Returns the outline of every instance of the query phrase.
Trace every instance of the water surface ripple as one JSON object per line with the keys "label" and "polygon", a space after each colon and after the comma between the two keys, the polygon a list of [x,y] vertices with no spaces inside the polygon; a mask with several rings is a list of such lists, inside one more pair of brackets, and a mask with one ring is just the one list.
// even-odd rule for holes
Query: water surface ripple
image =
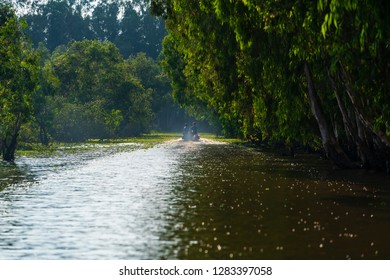
{"label": "water surface ripple", "polygon": [[20,158],[15,165],[1,163],[0,168],[0,259],[350,259],[390,259],[390,244],[386,238],[390,228],[390,197],[389,180],[381,175],[363,171],[338,171],[331,168],[327,162],[308,155],[301,155],[294,159],[279,157],[263,151],[255,151],[207,141],[196,143],[175,141],[148,149],[131,149],[113,153],[90,154],[85,153],[43,158]]}

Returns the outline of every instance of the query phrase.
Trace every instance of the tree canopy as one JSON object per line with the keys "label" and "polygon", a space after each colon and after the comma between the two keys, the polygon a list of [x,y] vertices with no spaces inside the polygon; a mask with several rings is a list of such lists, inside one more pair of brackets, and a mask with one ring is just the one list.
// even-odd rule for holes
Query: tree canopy
{"label": "tree canopy", "polygon": [[36,116],[41,130],[50,135],[56,140],[63,141],[82,141],[92,138],[104,138],[132,136],[158,128],[154,125],[155,116],[163,114],[161,111],[172,104],[165,104],[162,99],[169,99],[170,91],[166,78],[162,75],[161,70],[154,60],[142,53],[125,60],[117,47],[109,41],[101,42],[94,40],[84,40],[69,44],[65,49],[57,49],[43,65],[41,74],[42,88],[40,95],[42,102],[36,102],[39,106],[36,111]]}
{"label": "tree canopy", "polygon": [[[3,157],[12,158],[17,136],[24,124],[39,132],[41,142],[46,143],[50,138],[65,141],[78,141],[93,137],[100,138],[132,135],[148,131],[154,127],[166,127],[173,122],[179,111],[172,98],[194,115],[220,128],[225,135],[242,137],[255,142],[282,144],[293,151],[296,146],[319,150],[340,167],[364,167],[390,171],[390,61],[389,57],[390,5],[387,1],[363,0],[296,0],[292,1],[216,0],[182,1],[175,0],[127,1],[50,0],[41,2],[13,1],[24,13],[25,21],[17,17],[15,10],[8,5],[1,4],[0,26],[1,54],[0,106],[2,106],[0,126],[2,151]],[[36,50],[27,43],[23,30],[30,34]],[[164,39],[160,56],[161,41],[166,33],[164,26],[169,30]],[[160,16],[160,19],[153,18],[148,11]],[[161,62],[155,63],[158,55]]]}
{"label": "tree canopy", "polygon": [[[165,32],[163,21],[152,17],[149,13],[149,6],[143,1],[99,1],[95,2],[85,1],[12,1],[17,9],[8,4],[0,4],[0,117],[0,152],[5,160],[13,161],[20,134],[24,144],[38,141],[46,145],[53,141],[82,141],[92,138],[103,139],[107,138],[135,136],[153,130],[170,130],[178,121],[183,122],[183,112],[173,100],[169,80],[155,59],[158,55],[162,37]],[[17,16],[23,11],[23,17]],[[27,39],[30,34],[32,42]]]}
{"label": "tree canopy", "polygon": [[387,15],[390,5],[387,1],[356,1],[320,0],[316,1],[300,0],[291,1],[213,0],[187,1],[155,0],[151,3],[152,12],[165,18],[168,34],[163,43],[164,68],[171,78],[175,97],[182,105],[193,106],[202,111],[205,107],[217,117],[226,133],[237,135],[256,141],[283,142],[290,146],[302,145],[324,150],[325,154],[337,165],[343,167],[365,166],[384,170],[389,168],[390,155],[389,60],[389,41],[390,21]]}

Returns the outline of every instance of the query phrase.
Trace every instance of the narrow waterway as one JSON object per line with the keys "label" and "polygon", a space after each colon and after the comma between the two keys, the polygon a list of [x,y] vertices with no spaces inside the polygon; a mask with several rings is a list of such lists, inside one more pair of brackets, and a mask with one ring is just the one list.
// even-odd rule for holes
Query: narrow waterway
{"label": "narrow waterway", "polygon": [[39,158],[29,157],[19,158],[14,165],[0,163],[0,259],[390,259],[390,243],[387,236],[390,231],[390,180],[383,175],[365,171],[334,171],[327,161],[319,160],[315,155],[300,155],[296,158],[280,157],[264,151],[251,150],[231,145],[203,140],[199,142],[172,141],[146,150],[134,145],[123,146],[119,149],[97,147],[95,152],[84,152]]}

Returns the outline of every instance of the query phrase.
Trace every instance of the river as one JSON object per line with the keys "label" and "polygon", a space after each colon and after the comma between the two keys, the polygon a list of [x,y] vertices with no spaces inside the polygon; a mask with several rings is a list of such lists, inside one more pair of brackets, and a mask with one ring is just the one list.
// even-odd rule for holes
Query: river
{"label": "river", "polygon": [[381,174],[365,171],[345,171],[333,169],[330,164],[314,155],[299,155],[295,158],[277,156],[269,152],[205,140],[198,142],[184,142],[177,140],[146,149],[134,144],[123,144],[119,147],[98,147],[92,152],[66,153],[43,157],[19,157],[15,164],[0,163],[0,259],[369,259],[390,259],[390,243],[387,238],[390,231],[390,180]]}

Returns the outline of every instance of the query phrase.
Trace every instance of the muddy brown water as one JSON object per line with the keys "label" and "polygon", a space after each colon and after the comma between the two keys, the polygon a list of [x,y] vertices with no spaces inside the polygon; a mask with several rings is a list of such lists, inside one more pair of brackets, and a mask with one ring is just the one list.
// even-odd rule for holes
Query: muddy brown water
{"label": "muddy brown water", "polygon": [[383,175],[371,172],[334,170],[327,161],[320,160],[316,155],[300,155],[295,158],[281,157],[271,153],[203,140],[197,143],[174,141],[148,149],[143,149],[133,144],[118,149],[97,147],[95,151],[38,158],[20,157],[14,165],[0,163],[0,259],[390,259],[390,180]]}

